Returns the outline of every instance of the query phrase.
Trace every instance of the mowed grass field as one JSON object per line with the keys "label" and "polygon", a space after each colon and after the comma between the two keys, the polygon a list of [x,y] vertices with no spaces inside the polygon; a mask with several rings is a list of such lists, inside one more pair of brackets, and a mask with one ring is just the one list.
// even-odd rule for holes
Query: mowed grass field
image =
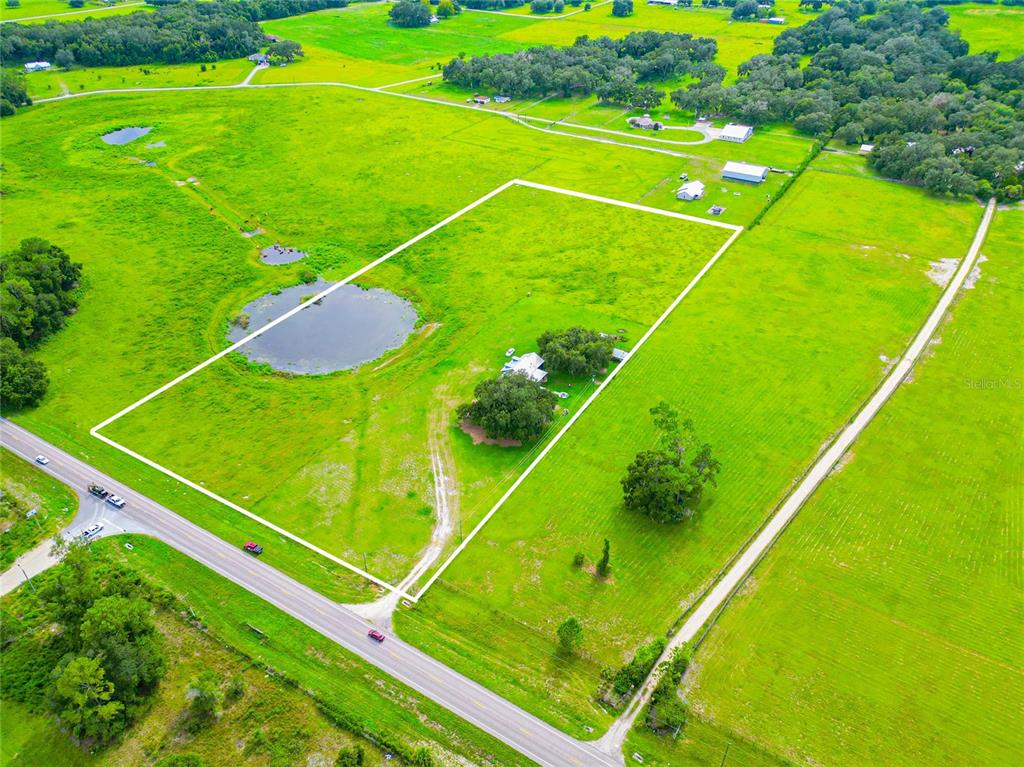
{"label": "mowed grass field", "polygon": [[28,73],[25,77],[29,95],[34,99],[52,98],[71,93],[117,89],[206,86],[215,85],[230,85],[242,82],[253,66],[247,59],[235,59],[216,62],[204,65],[196,64],[164,65],[150,65],[134,67],[103,67],[72,69],[68,71],[53,69],[43,72]]}
{"label": "mowed grass field", "polygon": [[[964,255],[980,218],[980,206],[936,201],[913,189],[848,174],[816,171],[813,164],[755,230],[744,234],[462,554],[413,610],[400,610],[395,620],[401,634],[446,662],[577,735],[586,736],[585,724],[600,730],[609,719],[592,701],[602,669],[622,666],[639,646],[663,634],[699,597],[718,572],[785,495],[790,486],[881,379],[890,359],[898,356],[940,294],[925,274],[932,260]],[[712,444],[723,465],[718,488],[708,493],[693,519],[676,526],[663,526],[622,510],[620,479],[634,454],[656,443],[648,410],[664,399],[693,421],[700,436]],[[555,628],[571,614],[583,621],[584,636],[578,656],[570,660],[556,650]],[[612,573],[604,582],[572,566],[577,551],[596,561],[605,538],[610,539]]]}
{"label": "mowed grass field", "polygon": [[[395,583],[407,573],[432,535],[435,500],[430,445],[451,457],[446,470],[455,484],[460,522],[468,529],[497,499],[540,445],[511,448],[477,445],[457,427],[454,409],[472,398],[473,386],[499,372],[507,348],[536,351],[536,338],[547,330],[582,326],[639,339],[732,231],[534,189],[513,187],[358,279],[359,286],[384,288],[414,303],[421,328],[400,349],[353,371],[318,377],[272,375],[224,359],[103,429],[107,436],[327,550]],[[574,395],[561,404],[571,411],[593,390],[589,379],[552,376],[548,386]],[[685,251],[664,248],[673,240],[689,243]],[[550,432],[560,427],[565,415],[553,422]]]}
{"label": "mowed grass field", "polygon": [[[38,353],[50,369],[51,389],[40,408],[14,416],[22,424],[232,541],[261,540],[268,544],[267,561],[329,594],[350,599],[361,587],[299,547],[265,536],[266,530],[88,436],[93,426],[224,347],[225,319],[254,297],[297,281],[302,268],[336,276],[350,273],[515,176],[635,202],[677,207],[666,182],[677,175],[678,160],[662,155],[551,136],[535,142],[536,133],[493,115],[468,113],[453,121],[449,108],[338,88],[283,89],[103,95],[36,107],[4,122],[4,249],[31,235],[49,238],[85,265],[79,311]],[[259,262],[258,243],[276,241],[308,251],[309,258],[292,266],[268,267]],[[688,253],[692,237],[660,240],[657,256],[688,263],[702,255],[703,240]],[[130,125],[153,126],[149,136],[122,147],[107,146],[99,139],[106,131]],[[538,249],[529,222],[509,221]],[[261,238],[247,239],[239,232],[257,226],[266,231]],[[515,253],[520,245],[511,242],[496,251]],[[578,258],[586,258],[586,241],[580,238]],[[624,255],[641,262],[644,254]]]}
{"label": "mowed grass field", "polygon": [[[853,447],[852,453],[799,515],[700,646],[686,692],[700,718],[727,734],[722,740],[746,740],[800,764],[1017,765],[1024,746],[1020,701],[1024,698],[1024,585],[1022,571],[1024,515],[1024,337],[1019,319],[1024,315],[1024,210],[998,212],[982,251],[985,258],[975,287],[965,291],[926,358]],[[718,764],[722,749],[710,760],[694,759],[688,737],[664,764]]]}
{"label": "mowed grass field", "polygon": [[0,19],[7,21],[17,21],[28,18],[33,20],[33,23],[44,23],[47,19],[33,19],[39,16],[59,16],[56,20],[66,20],[83,19],[90,16],[116,15],[148,9],[140,0],[128,0],[111,5],[95,0],[88,0],[82,8],[72,8],[66,0],[20,0],[19,7],[15,8],[4,6],[0,7]]}
{"label": "mowed grass field", "polygon": [[966,5],[946,7],[946,11],[950,14],[950,28],[961,32],[962,37],[970,43],[970,53],[980,53],[986,51],[998,51],[998,60],[1009,60],[1024,54],[1024,8],[1010,6],[970,4]]}

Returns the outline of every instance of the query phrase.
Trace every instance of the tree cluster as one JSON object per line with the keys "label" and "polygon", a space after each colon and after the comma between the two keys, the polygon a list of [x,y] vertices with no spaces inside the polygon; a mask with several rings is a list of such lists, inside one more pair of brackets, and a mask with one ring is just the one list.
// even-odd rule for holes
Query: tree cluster
{"label": "tree cluster", "polygon": [[424,27],[428,26],[433,13],[429,2],[421,2],[417,0],[400,0],[389,8],[389,18],[395,26],[407,28]]}
{"label": "tree cluster", "polygon": [[457,412],[458,418],[481,428],[487,437],[494,439],[510,439],[526,442],[535,440],[543,434],[551,420],[557,399],[554,394],[523,374],[513,374],[483,381],[475,389],[473,402],[461,406]]}
{"label": "tree cluster", "polygon": [[937,194],[995,196],[1010,201],[1024,198],[1024,55],[1011,61],[997,61],[995,52],[969,56],[967,43],[948,27],[949,14],[942,8],[927,10],[908,4],[893,5],[868,18],[864,5],[841,3],[799,28],[785,30],[775,41],[773,54],[757,56],[741,65],[737,84],[724,88],[718,73],[709,71],[697,84],[670,95],[678,108],[725,115],[753,125],[789,121],[799,130],[823,138],[835,137],[849,143],[870,142],[877,147],[868,160],[880,174],[922,186]]}
{"label": "tree cluster", "polygon": [[544,359],[548,369],[576,376],[591,376],[605,369],[610,362],[613,345],[611,337],[602,335],[595,331],[576,326],[560,332],[549,331],[540,336],[537,341],[539,353]]}
{"label": "tree cluster", "polygon": [[59,544],[65,548],[63,563],[46,580],[37,593],[32,593],[33,607],[23,613],[31,615],[36,625],[56,624],[51,630],[37,631],[24,620],[4,620],[4,675],[0,681],[2,696],[35,707],[48,707],[56,713],[67,732],[78,741],[106,742],[116,737],[145,709],[164,671],[163,648],[151,617],[150,593],[133,574],[117,568],[85,543]]}
{"label": "tree cluster", "polygon": [[5,255],[0,265],[0,384],[0,401],[5,407],[14,409],[36,405],[45,394],[49,381],[44,364],[24,353],[64,326],[65,318],[77,308],[74,292],[80,278],[81,265],[72,263],[68,254],[58,247],[38,238],[22,240],[18,247]]}
{"label": "tree cluster", "polygon": [[159,6],[154,13],[135,13],[124,15],[91,17],[75,21],[54,21],[41,24],[5,24],[0,46],[0,58],[9,64],[48,59],[64,66],[73,63],[86,66],[125,66],[152,63],[212,62],[221,59],[238,58],[253,54],[265,44],[266,38],[256,21],[347,5],[348,0],[216,0],[208,2],[189,1]]}
{"label": "tree cluster", "polygon": [[666,403],[662,402],[651,410],[659,436],[659,448],[638,453],[621,482],[624,493],[624,503],[627,509],[642,512],[657,522],[672,523],[681,521],[690,515],[699,503],[706,483],[716,487],[716,477],[721,467],[720,462],[713,457],[710,444],[698,442],[692,421],[686,420],[680,423],[677,412]]}
{"label": "tree cluster", "polygon": [[444,67],[444,79],[456,85],[475,89],[486,87],[513,97],[606,93],[611,99],[620,85],[632,87],[643,81],[663,80],[690,74],[698,76],[702,65],[713,60],[718,48],[714,40],[685,34],[645,31],[631,33],[620,39],[579,37],[572,46],[562,47],[544,46],[509,54],[454,59]]}
{"label": "tree cluster", "polygon": [[633,0],[613,0],[612,9],[612,15],[618,17],[626,17],[632,15],[634,9],[633,4]]}
{"label": "tree cluster", "polygon": [[526,4],[526,0],[464,0],[461,4],[468,8],[473,9],[499,10],[504,9],[520,7]]}
{"label": "tree cluster", "polygon": [[679,646],[673,652],[670,659],[660,664],[661,674],[650,701],[647,712],[647,724],[654,732],[676,732],[685,726],[689,712],[689,706],[679,698],[679,686],[692,658],[692,651],[687,646]]}
{"label": "tree cluster", "polygon": [[0,117],[7,117],[15,114],[18,107],[31,105],[32,101],[28,94],[24,74],[11,69],[0,69]]}

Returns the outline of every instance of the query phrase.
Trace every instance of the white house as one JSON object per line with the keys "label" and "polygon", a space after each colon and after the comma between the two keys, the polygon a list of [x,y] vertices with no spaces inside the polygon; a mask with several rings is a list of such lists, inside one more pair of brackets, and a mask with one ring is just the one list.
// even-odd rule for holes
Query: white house
{"label": "white house", "polygon": [[676,198],[680,200],[690,201],[697,200],[703,197],[705,191],[705,187],[703,183],[699,181],[691,181],[681,186],[676,192]]}
{"label": "white house", "polygon": [[645,114],[641,117],[631,117],[628,119],[628,123],[631,127],[649,130],[660,130],[664,127],[662,123],[652,119],[649,114]]}
{"label": "white house", "polygon": [[767,176],[768,168],[764,166],[755,165],[742,162],[728,161],[725,165],[722,172],[722,178],[724,179],[756,183],[760,183],[764,181]]}
{"label": "white house", "polygon": [[729,141],[736,143],[743,143],[753,136],[754,127],[730,123],[723,127],[718,137],[719,139]]}
{"label": "white house", "polygon": [[547,377],[547,372],[541,369],[544,363],[544,359],[534,352],[530,352],[519,357],[513,357],[502,366],[501,375],[521,374],[526,376],[537,383],[543,383]]}
{"label": "white house", "polygon": [[25,71],[27,72],[48,71],[51,67],[51,63],[46,61],[27,62],[24,66]]}
{"label": "white house", "polygon": [[678,0],[648,0],[648,5],[658,5],[675,6],[678,4]]}

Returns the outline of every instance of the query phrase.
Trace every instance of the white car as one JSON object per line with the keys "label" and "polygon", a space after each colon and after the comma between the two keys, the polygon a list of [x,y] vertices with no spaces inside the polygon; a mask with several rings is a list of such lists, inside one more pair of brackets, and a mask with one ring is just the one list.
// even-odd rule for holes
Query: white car
{"label": "white car", "polygon": [[84,539],[88,540],[96,536],[104,527],[98,523],[94,523],[83,530],[81,534]]}
{"label": "white car", "polygon": [[40,454],[35,457],[35,462],[40,465],[46,465],[50,463],[50,459],[45,456]]}
{"label": "white car", "polygon": [[120,497],[116,495],[111,495],[106,498],[106,502],[114,507],[119,509],[123,508],[126,504],[125,500]]}

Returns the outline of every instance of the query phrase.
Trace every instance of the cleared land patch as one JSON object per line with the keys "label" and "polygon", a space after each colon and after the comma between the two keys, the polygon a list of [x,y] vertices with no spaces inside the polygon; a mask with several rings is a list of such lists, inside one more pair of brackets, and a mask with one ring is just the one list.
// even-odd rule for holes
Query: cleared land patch
{"label": "cleared land patch", "polygon": [[[529,351],[545,330],[579,325],[622,334],[633,344],[731,232],[719,228],[515,185],[357,279],[359,286],[384,288],[414,304],[420,317],[419,334],[375,364],[332,377],[282,377],[225,360],[214,364],[102,429],[104,435],[181,475],[388,581],[396,581],[411,568],[416,553],[428,543],[434,519],[429,423],[439,424],[454,454],[461,523],[468,527],[494,502],[537,445],[513,449],[477,445],[454,424],[454,405],[470,399],[474,384],[500,370],[507,348]],[[565,409],[577,407],[593,387],[589,380],[552,375],[548,387],[569,393]],[[664,250],[664,241],[687,241],[686,254]],[[301,314],[323,311],[314,304]]]}
{"label": "cleared land patch", "polygon": [[998,60],[1010,60],[1024,53],[1024,8],[999,5],[964,5],[945,8],[950,16],[950,27],[961,32],[963,38],[969,42],[971,53],[978,53],[988,51],[998,51]]}
{"label": "cleared land patch", "polygon": [[[395,622],[403,636],[531,710],[583,737],[585,724],[600,729],[609,719],[592,701],[603,668],[623,665],[637,647],[668,629],[784,495],[792,482],[883,376],[886,358],[898,356],[940,293],[924,274],[937,253],[964,254],[981,213],[977,205],[939,203],[903,186],[811,171],[801,178],[758,228],[741,236],[728,255],[630,363],[616,381],[413,610],[400,610]],[[676,527],[663,527],[622,511],[619,481],[635,452],[655,444],[648,409],[663,399],[671,403],[711,442],[725,467],[716,490],[708,494],[694,518]],[[556,650],[555,629],[569,614],[581,618],[585,629],[581,652],[570,660]],[[604,537],[611,541],[612,577],[604,582],[572,565],[576,551],[597,560]],[[909,205],[919,212],[912,224],[900,212]]]}
{"label": "cleared land patch", "polygon": [[[702,644],[688,694],[701,717],[723,732],[800,763],[862,764],[884,750],[890,762],[909,765],[960,764],[1014,765],[1022,749],[1019,702],[1024,694],[1024,663],[1019,633],[1024,619],[1021,576],[1021,532],[1024,402],[1024,341],[1018,320],[1023,311],[1019,254],[1024,246],[1024,212],[998,212],[984,247],[979,277],[954,308],[937,345],[855,446],[849,461],[819,490]],[[683,744],[671,764],[691,764],[690,744]]]}

